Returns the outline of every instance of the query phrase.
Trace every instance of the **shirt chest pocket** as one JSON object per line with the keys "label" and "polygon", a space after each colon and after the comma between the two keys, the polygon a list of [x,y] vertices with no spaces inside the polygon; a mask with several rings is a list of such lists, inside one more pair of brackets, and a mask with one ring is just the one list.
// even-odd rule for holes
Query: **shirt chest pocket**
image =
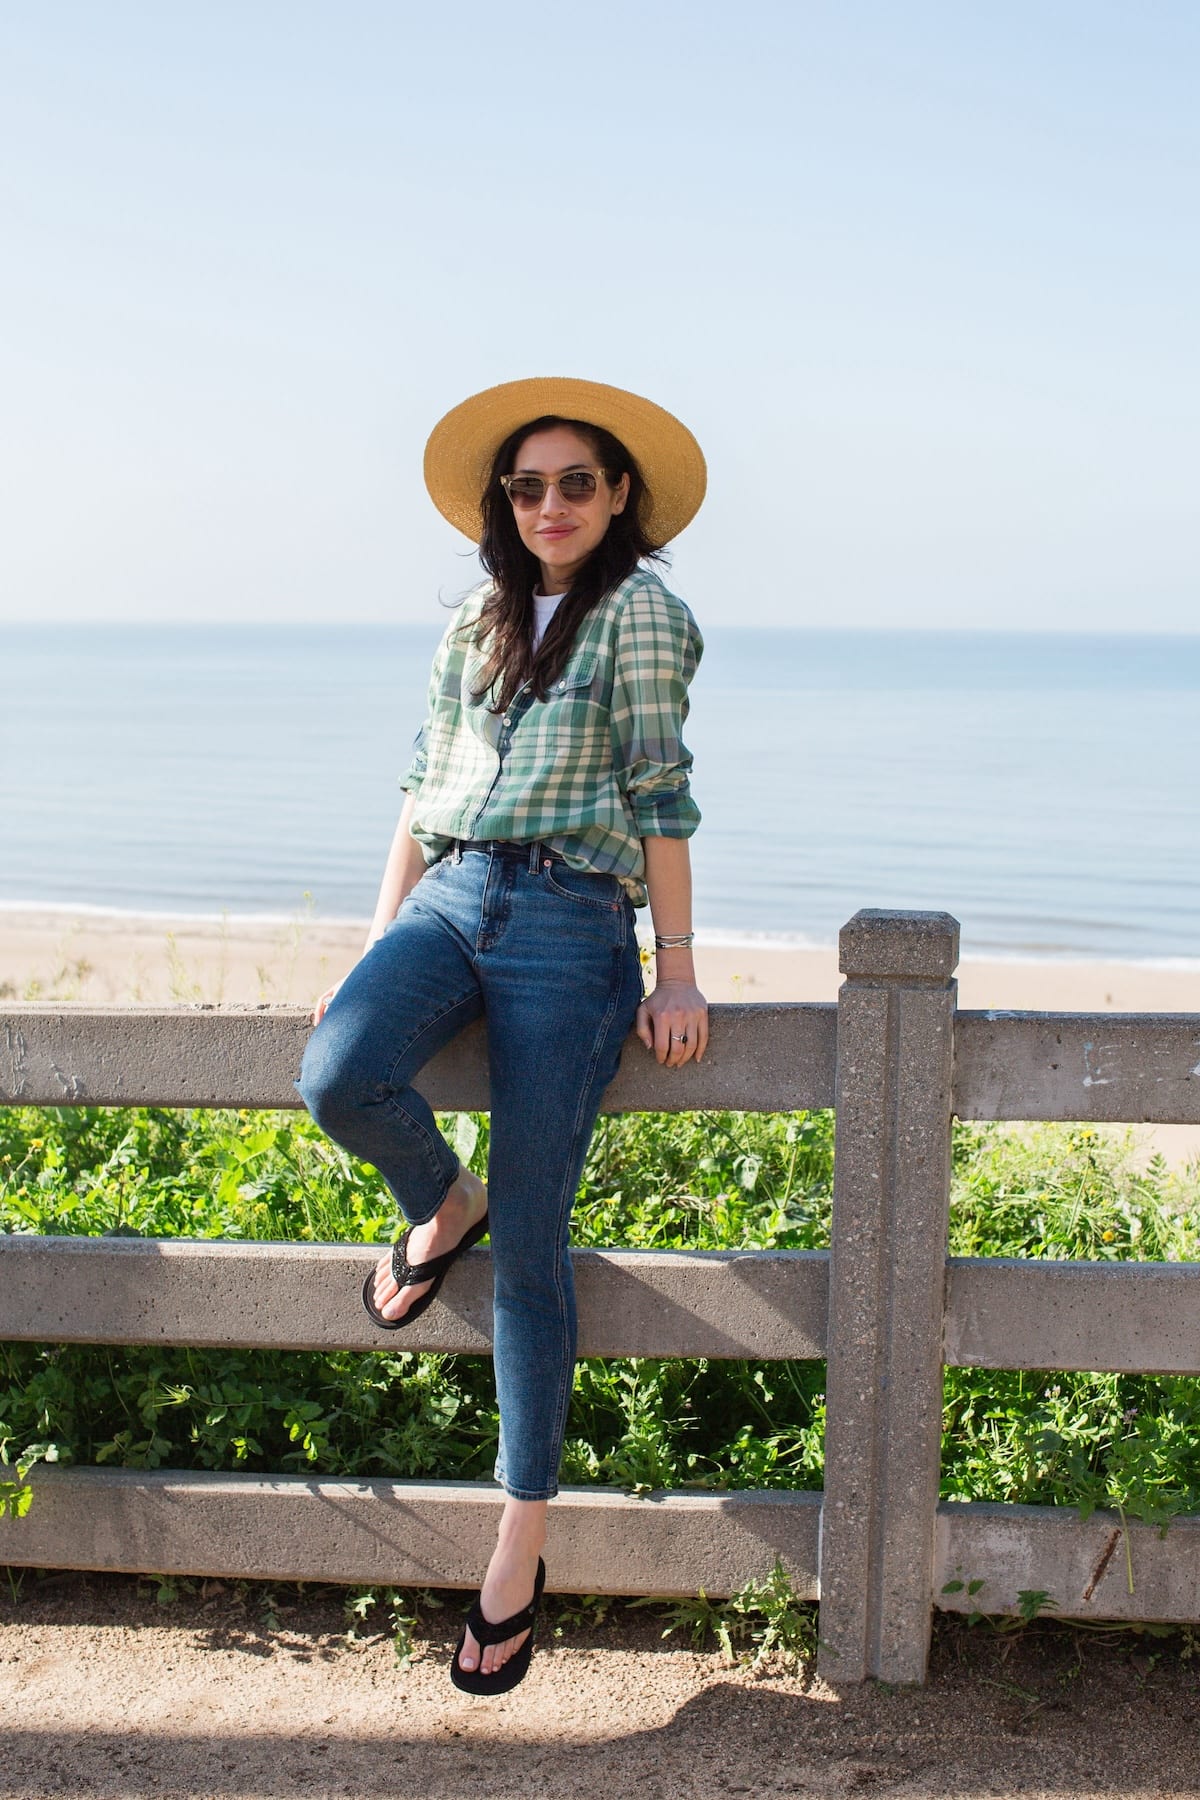
{"label": "shirt chest pocket", "polygon": [[596,680],[597,655],[593,650],[570,659],[561,674],[548,688],[546,701],[532,703],[531,710],[537,717],[538,732],[545,740],[561,744],[585,741],[606,724],[606,711],[597,692],[599,685]]}

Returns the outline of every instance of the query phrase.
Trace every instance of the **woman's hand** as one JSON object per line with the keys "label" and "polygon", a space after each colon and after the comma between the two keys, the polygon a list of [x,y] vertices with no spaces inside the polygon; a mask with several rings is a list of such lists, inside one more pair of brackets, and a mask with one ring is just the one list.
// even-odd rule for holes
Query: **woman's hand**
{"label": "woman's hand", "polygon": [[[339,990],[345,978],[341,981],[335,982],[317,999],[311,1014],[311,1021],[314,1026],[320,1023],[333,998]],[[373,926],[359,958],[360,963],[383,934],[382,929],[376,930]]]}
{"label": "woman's hand", "polygon": [[639,1006],[636,1021],[637,1034],[646,1047],[654,1052],[660,1064],[678,1068],[691,1059],[702,1060],[708,1041],[708,1012],[706,999],[692,981],[660,979],[653,990]]}
{"label": "woman's hand", "polygon": [[342,983],[338,982],[334,984],[323,993],[316,1001],[311,1015],[311,1022],[315,1026],[320,1023],[331,1001]]}

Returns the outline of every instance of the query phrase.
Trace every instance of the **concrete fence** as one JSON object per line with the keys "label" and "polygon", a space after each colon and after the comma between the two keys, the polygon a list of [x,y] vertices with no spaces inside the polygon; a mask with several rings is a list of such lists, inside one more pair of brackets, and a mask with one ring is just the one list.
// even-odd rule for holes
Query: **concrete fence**
{"label": "concrete fence", "polygon": [[[575,1252],[582,1355],[828,1359],[824,1492],[662,1493],[643,1499],[604,1489],[568,1489],[552,1507],[548,1567],[560,1591],[726,1595],[782,1559],[799,1594],[821,1600],[821,1670],[834,1683],[924,1678],[933,1608],[1016,1612],[1022,1590],[1044,1590],[1068,1617],[1200,1621],[1200,1519],[1177,1519],[1164,1534],[1113,1518],[1056,1508],[938,1502],[943,1366],[1200,1374],[1200,1266],[947,1258],[951,1118],[1200,1123],[1200,1016],[962,1012],[956,1006],[957,923],[946,913],[859,912],[840,933],[844,981],[837,1004],[715,1006],[705,1064],[664,1072],[633,1045],[604,1101],[608,1111],[836,1109],[835,1184],[830,1252]],[[22,1565],[399,1584],[476,1586],[502,1499],[490,1484],[39,1468],[27,1517],[0,1522],[0,1562]],[[0,1339],[356,1350],[382,1347],[359,1304],[360,1282],[379,1252],[363,1246],[0,1237]],[[296,1107],[293,1081],[309,1026],[299,1010],[81,1009],[43,1005],[0,1009],[0,1104]],[[487,1354],[490,1348],[490,1256],[473,1249],[402,1347]],[[436,1108],[487,1109],[486,1037],[474,1025],[428,1066],[419,1085]]]}

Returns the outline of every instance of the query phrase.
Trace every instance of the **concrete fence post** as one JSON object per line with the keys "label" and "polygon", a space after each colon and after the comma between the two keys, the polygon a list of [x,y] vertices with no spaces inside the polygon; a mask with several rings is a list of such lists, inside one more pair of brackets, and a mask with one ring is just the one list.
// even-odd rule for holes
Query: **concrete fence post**
{"label": "concrete fence post", "polygon": [[923,1681],[928,1657],[942,1410],[942,1347],[947,1243],[958,922],[944,912],[858,912],[840,933],[840,967],[846,978],[839,995],[834,1192],[830,1274],[825,1470],[820,1563],[820,1671],[833,1684],[860,1682],[868,1676],[899,1684]]}

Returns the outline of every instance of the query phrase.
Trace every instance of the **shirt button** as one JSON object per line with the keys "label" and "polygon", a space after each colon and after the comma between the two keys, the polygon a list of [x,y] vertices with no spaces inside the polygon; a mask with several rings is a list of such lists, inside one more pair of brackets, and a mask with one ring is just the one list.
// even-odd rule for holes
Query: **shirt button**
{"label": "shirt button", "polygon": [[511,726],[512,720],[510,716],[504,716],[503,723],[506,727]]}
{"label": "shirt button", "polygon": [[565,689],[566,684],[564,680],[560,680],[557,684],[557,691],[561,692],[566,690]]}

